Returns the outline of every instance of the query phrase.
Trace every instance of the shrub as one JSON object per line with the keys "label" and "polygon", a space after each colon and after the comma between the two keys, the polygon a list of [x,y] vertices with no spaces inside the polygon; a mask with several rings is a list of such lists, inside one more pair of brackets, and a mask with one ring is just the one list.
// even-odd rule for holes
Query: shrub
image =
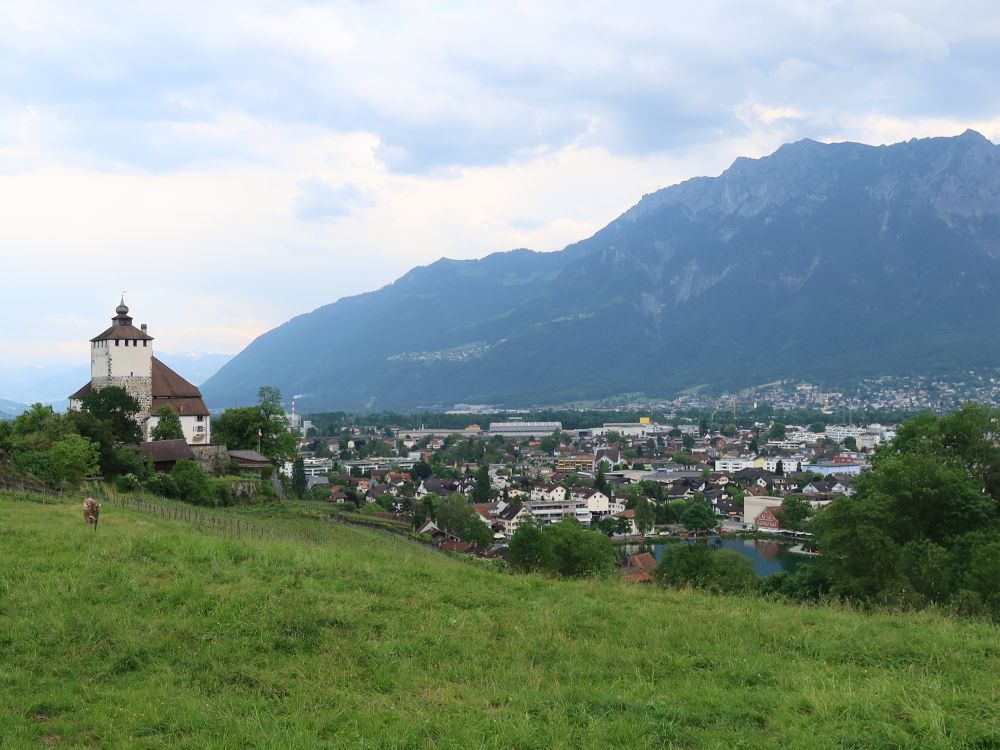
{"label": "shrub", "polygon": [[177,461],[170,475],[176,484],[178,497],[182,500],[196,505],[211,506],[218,505],[218,495],[214,492],[209,478],[196,461],[184,459]]}
{"label": "shrub", "polygon": [[567,577],[584,577],[610,574],[614,571],[616,560],[614,549],[608,537],[599,532],[586,530],[570,519],[540,529],[529,522],[521,524],[511,540],[508,552],[509,563],[514,569],[524,572],[548,572]]}
{"label": "shrub", "polygon": [[179,491],[178,486],[173,476],[169,474],[156,472],[146,481],[145,486],[148,491],[160,496],[168,498],[175,498],[179,497]]}
{"label": "shrub", "polygon": [[825,566],[818,562],[802,566],[793,573],[785,571],[773,574],[759,579],[756,586],[758,592],[766,596],[776,596],[800,601],[819,600],[827,596],[830,590],[830,582]]}
{"label": "shrub", "polygon": [[129,473],[118,477],[115,483],[117,490],[124,493],[134,492],[139,490],[141,486],[139,479],[135,474]]}
{"label": "shrub", "polygon": [[673,545],[665,548],[659,564],[652,574],[659,585],[667,587],[690,587],[704,589],[718,593],[735,593],[750,590],[756,581],[756,576],[751,559],[730,550],[718,550],[703,543]]}
{"label": "shrub", "polygon": [[214,498],[214,505],[219,506],[229,506],[234,504],[234,496],[231,486],[226,480],[220,478],[210,480],[211,493]]}

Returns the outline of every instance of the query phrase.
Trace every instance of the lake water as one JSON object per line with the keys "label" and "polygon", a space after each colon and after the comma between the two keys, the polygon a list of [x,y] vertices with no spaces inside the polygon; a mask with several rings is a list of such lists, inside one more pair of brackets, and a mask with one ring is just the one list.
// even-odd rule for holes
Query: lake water
{"label": "lake water", "polygon": [[[752,561],[757,575],[762,577],[783,571],[794,572],[799,566],[811,564],[812,559],[807,556],[795,554],[789,551],[792,545],[776,541],[756,539],[714,537],[708,540],[708,544],[718,549],[727,549],[749,557]],[[650,543],[650,547],[655,558],[659,561],[664,547],[669,545]],[[704,543],[701,541],[691,540],[671,543],[672,544],[681,544]],[[626,550],[630,554],[639,548]]]}

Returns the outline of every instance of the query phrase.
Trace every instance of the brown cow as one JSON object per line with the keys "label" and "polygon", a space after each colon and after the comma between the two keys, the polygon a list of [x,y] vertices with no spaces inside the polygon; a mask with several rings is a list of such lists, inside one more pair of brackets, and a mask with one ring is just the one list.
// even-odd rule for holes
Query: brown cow
{"label": "brown cow", "polygon": [[95,532],[97,528],[100,512],[100,503],[92,498],[88,498],[83,501],[83,516],[87,523],[93,525]]}

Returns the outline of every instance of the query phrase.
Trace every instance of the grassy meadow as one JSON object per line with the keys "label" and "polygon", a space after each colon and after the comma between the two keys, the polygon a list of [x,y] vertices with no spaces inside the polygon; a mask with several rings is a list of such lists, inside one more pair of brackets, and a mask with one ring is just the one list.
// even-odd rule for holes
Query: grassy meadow
{"label": "grassy meadow", "polygon": [[97,534],[86,528],[78,505],[41,505],[0,499],[0,747],[379,748],[1000,748],[1000,629],[929,613],[879,614],[631,587],[608,581],[560,581],[500,574],[373,531],[309,522],[285,524],[281,539],[230,538],[212,530],[105,505]]}

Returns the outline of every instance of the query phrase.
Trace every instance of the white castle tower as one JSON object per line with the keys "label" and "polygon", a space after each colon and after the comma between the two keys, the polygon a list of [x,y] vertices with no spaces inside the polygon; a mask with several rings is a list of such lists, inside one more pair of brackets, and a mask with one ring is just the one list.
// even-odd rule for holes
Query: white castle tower
{"label": "white castle tower", "polygon": [[169,406],[179,415],[186,442],[190,444],[209,444],[211,440],[210,414],[204,403],[199,389],[187,381],[153,356],[153,339],[147,332],[146,323],[136,328],[122,297],[110,328],[91,340],[91,381],[69,397],[71,410],[81,410],[84,396],[92,391],[111,386],[120,387],[139,402],[140,410],[137,419],[147,441],[158,420],[154,415],[161,406]]}
{"label": "white castle tower", "polygon": [[145,323],[138,329],[133,326],[133,319],[128,315],[129,309],[122,300],[112,320],[112,326],[91,341],[91,388],[97,390],[109,386],[120,386],[139,402],[141,408],[140,415],[149,416],[152,406],[152,337],[148,335]]}

